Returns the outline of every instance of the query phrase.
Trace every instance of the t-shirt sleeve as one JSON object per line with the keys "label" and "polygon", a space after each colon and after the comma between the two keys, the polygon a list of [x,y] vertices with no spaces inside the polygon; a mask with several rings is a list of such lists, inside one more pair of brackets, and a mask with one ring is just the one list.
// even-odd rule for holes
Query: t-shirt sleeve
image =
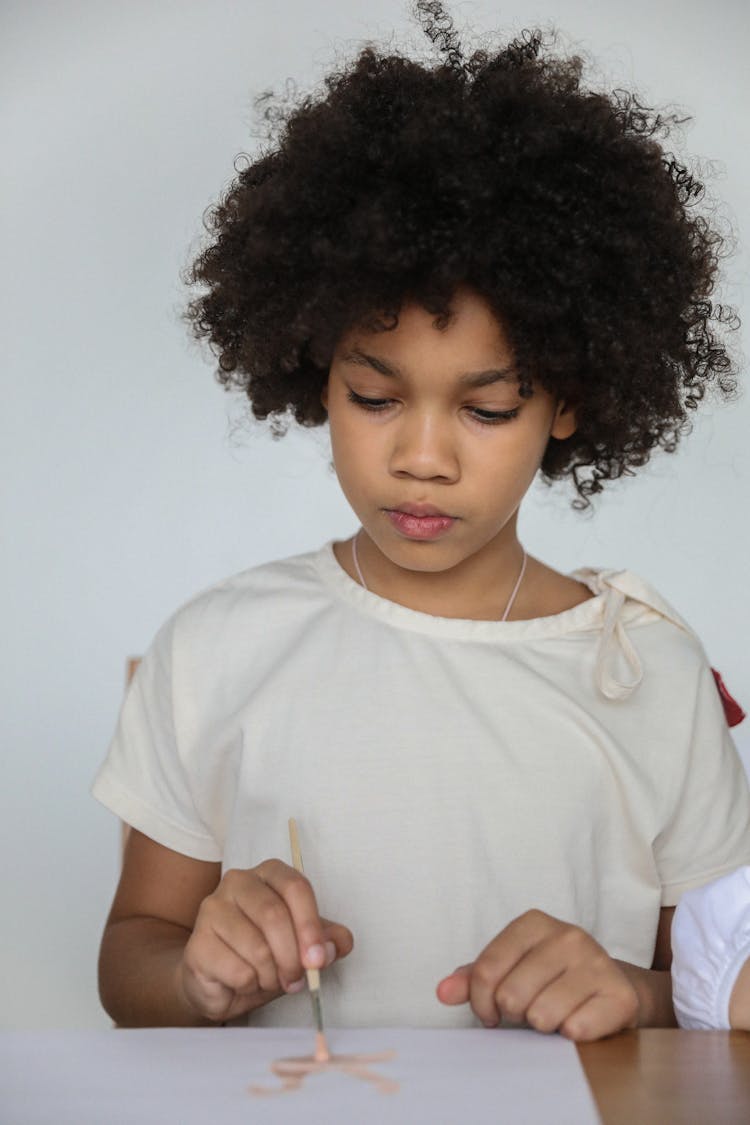
{"label": "t-shirt sleeve", "polygon": [[675,786],[673,810],[667,824],[655,841],[654,850],[662,885],[662,907],[676,905],[684,891],[704,884],[742,865],[750,863],[750,791],[746,774],[730,733],[710,666],[705,662],[701,670],[695,696],[691,739],[682,779]]}
{"label": "t-shirt sleeve", "polygon": [[191,780],[178,744],[174,712],[173,655],[173,622],[168,622],[159,632],[141,661],[126,695],[109,750],[92,786],[93,796],[128,824],[164,846],[197,859],[212,861],[221,860],[221,849],[198,813],[191,786]]}

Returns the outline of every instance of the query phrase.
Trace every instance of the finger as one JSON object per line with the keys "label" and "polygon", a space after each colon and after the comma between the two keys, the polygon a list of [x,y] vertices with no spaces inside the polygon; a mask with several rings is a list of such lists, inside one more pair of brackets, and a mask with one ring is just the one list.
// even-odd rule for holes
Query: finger
{"label": "finger", "polygon": [[[514,920],[489,943],[476,960],[470,983],[470,1001],[472,1009],[485,1026],[496,1026],[501,1015],[496,998],[499,987],[524,958],[542,942],[566,928],[563,923],[537,910],[532,910]],[[509,1008],[506,1014],[515,1020],[522,1006],[513,989],[508,995]]]}
{"label": "finger", "polygon": [[[198,933],[204,929],[214,934],[255,970],[258,979],[257,986],[266,990],[276,992],[285,985],[301,976],[293,927],[284,902],[251,871],[229,871],[222,881],[220,893],[209,896],[201,905],[196,925]],[[292,965],[291,975],[285,976],[282,967],[282,984],[279,977],[277,956],[283,956],[285,949],[287,953],[286,961]],[[264,928],[273,919],[271,938]]]}
{"label": "finger", "polygon": [[[274,865],[298,874],[279,861],[270,861],[258,868],[248,871],[228,871],[222,882],[222,891],[218,905],[223,911],[227,898],[241,915],[242,924],[230,928],[230,917],[222,914],[216,928],[234,949],[257,966],[262,987],[271,991],[281,987],[287,989],[293,984],[292,992],[303,988],[303,971],[294,923],[287,904],[261,870]],[[262,942],[258,942],[258,932],[262,935]]]}
{"label": "finger", "polygon": [[526,1008],[525,1017],[530,1026],[541,1032],[551,1032],[559,1030],[566,1020],[597,994],[597,981],[585,968],[564,972],[539,992]]}
{"label": "finger", "polygon": [[320,968],[325,965],[326,955],[322,923],[312,887],[308,879],[300,872],[278,860],[269,860],[260,865],[255,870],[259,877],[283,899],[291,917],[298,945],[298,958],[304,968]]}
{"label": "finger", "polygon": [[267,992],[258,988],[252,983],[248,989],[236,991],[216,980],[210,979],[201,973],[183,973],[182,990],[190,1005],[204,1017],[217,1022],[229,1020],[267,1003],[280,995],[279,991]]}
{"label": "finger", "polygon": [[293,919],[286,901],[273,889],[265,886],[265,893],[260,894],[255,902],[253,918],[261,931],[284,987],[291,985],[296,986],[304,976],[304,969],[300,954],[298,939]]}
{"label": "finger", "polygon": [[258,989],[258,979],[254,967],[232,949],[215,934],[206,934],[191,948],[190,942],[185,951],[184,989],[190,1001],[212,1019],[222,1019],[235,994],[239,993],[250,997]]}
{"label": "finger", "polygon": [[539,910],[529,910],[513,920],[487,945],[480,955],[491,954],[500,978],[504,977],[528,952],[550,937],[568,928],[567,924]]}
{"label": "finger", "polygon": [[[256,988],[271,992],[283,991],[290,982],[298,980],[302,974],[298,964],[294,933],[284,905],[275,895],[269,902],[262,898],[256,907],[256,917],[260,925],[250,919],[236,907],[222,916],[220,936],[233,951],[253,969],[256,977]],[[285,947],[289,955],[285,963],[282,958]]]}
{"label": "finger", "polygon": [[565,1019],[559,1030],[567,1038],[581,1042],[594,1040],[637,1025],[637,997],[631,987],[632,996],[625,992],[613,994],[600,993],[591,997]]}
{"label": "finger", "polygon": [[[549,1019],[555,1014],[559,1017],[558,1023],[571,1011],[597,990],[597,980],[612,965],[606,954],[584,930],[572,926],[563,926],[553,931],[522,956],[496,987],[494,995],[495,1004],[500,1013],[513,1021],[530,1020],[529,1011],[539,1001]],[[547,1004],[541,1004],[541,996],[556,998],[554,1006],[548,1011]],[[561,1012],[566,1003],[568,1008]]]}
{"label": "finger", "polygon": [[326,966],[336,960],[347,956],[353,950],[354,940],[351,931],[346,927],[338,923],[333,922],[325,918],[321,918],[323,929],[323,938],[326,951]]}
{"label": "finger", "polygon": [[459,967],[438,983],[436,991],[438,999],[446,1005],[458,1005],[468,1002],[470,993],[470,981],[474,962]]}
{"label": "finger", "polygon": [[181,990],[190,1007],[203,1017],[213,1020],[221,1020],[226,1018],[225,1014],[229,1009],[235,994],[231,989],[215,980],[206,978],[200,973],[196,973],[185,969],[182,974],[181,983]]}

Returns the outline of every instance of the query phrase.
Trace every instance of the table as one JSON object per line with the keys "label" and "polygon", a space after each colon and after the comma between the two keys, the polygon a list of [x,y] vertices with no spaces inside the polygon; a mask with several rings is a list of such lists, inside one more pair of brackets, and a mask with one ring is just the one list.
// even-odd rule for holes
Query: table
{"label": "table", "polygon": [[608,1039],[578,1046],[578,1052],[604,1125],[748,1125],[750,1121],[750,1032],[688,1031],[673,1029],[644,1029],[621,1033]]}

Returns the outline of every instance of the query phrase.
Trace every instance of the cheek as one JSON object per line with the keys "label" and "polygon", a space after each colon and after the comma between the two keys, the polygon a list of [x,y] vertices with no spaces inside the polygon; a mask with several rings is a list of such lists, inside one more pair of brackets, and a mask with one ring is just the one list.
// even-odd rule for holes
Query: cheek
{"label": "cheek", "polygon": [[352,405],[343,394],[331,394],[329,401],[329,427],[332,443],[341,451],[342,455],[351,456],[361,449],[376,450],[383,441],[382,428],[372,416]]}
{"label": "cheek", "polygon": [[506,487],[519,488],[525,491],[533,480],[540,466],[547,444],[547,431],[535,427],[509,427],[503,435],[503,440],[493,444],[491,452],[487,451],[476,461],[476,474],[488,481],[492,481],[496,488]]}
{"label": "cheek", "polygon": [[366,473],[366,467],[373,459],[375,455],[371,438],[366,429],[356,425],[348,414],[343,417],[334,410],[329,416],[329,431],[334,464],[340,481],[355,481]]}
{"label": "cheek", "polygon": [[530,463],[538,465],[541,461],[550,439],[555,412],[552,404],[539,403],[536,409],[529,412],[524,420],[525,425],[519,428],[517,436],[519,444],[518,449],[519,458],[524,458]]}

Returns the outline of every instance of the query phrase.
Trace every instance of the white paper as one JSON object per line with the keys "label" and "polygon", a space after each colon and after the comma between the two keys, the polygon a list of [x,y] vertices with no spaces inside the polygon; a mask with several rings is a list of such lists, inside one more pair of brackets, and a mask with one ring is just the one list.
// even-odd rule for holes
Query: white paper
{"label": "white paper", "polygon": [[250,1085],[279,1086],[269,1064],[283,1057],[311,1054],[314,1034],[308,1029],[207,1028],[82,1031],[0,1032],[0,1121],[15,1125],[236,1125],[298,1121],[310,1125],[344,1123],[386,1125],[478,1125],[503,1122],[525,1125],[596,1125],[599,1119],[574,1045],[561,1037],[516,1030],[357,1029],[328,1031],[328,1041],[333,1054],[397,1052],[391,1061],[371,1064],[373,1069],[399,1083],[398,1092],[385,1094],[369,1083],[333,1071],[306,1077],[300,1090],[262,1099],[249,1093]]}

